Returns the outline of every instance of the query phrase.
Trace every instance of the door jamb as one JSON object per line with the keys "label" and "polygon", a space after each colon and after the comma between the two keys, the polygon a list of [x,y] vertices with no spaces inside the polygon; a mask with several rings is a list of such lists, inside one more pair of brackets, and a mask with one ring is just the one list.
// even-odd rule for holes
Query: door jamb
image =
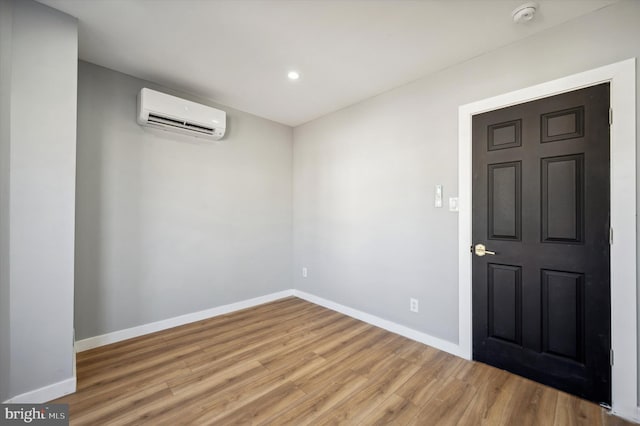
{"label": "door jamb", "polygon": [[635,57],[627,60],[464,105],[459,107],[458,173],[459,183],[459,219],[458,223],[459,251],[459,354],[468,359],[472,359],[471,244],[471,198],[472,176],[471,132],[473,115],[606,82],[610,83],[610,105],[613,111],[613,122],[610,129],[611,158],[610,162],[611,184],[611,226],[613,230],[613,243],[611,247],[611,341],[615,359],[611,368],[612,378],[612,410],[614,414],[638,421],[638,398],[637,319],[636,240],[636,93]]}

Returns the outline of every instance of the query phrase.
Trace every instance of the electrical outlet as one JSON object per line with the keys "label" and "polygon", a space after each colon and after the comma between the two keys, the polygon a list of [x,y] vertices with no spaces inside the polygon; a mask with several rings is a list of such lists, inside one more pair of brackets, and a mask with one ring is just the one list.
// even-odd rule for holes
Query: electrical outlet
{"label": "electrical outlet", "polygon": [[413,312],[419,312],[419,304],[418,299],[414,298],[410,298],[410,311]]}
{"label": "electrical outlet", "polygon": [[307,267],[302,267],[302,277],[306,278],[308,276],[308,272]]}

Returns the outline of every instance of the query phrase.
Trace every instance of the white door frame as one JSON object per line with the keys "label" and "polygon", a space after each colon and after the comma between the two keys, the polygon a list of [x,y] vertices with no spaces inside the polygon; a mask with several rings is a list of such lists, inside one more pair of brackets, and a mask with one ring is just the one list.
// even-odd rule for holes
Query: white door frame
{"label": "white door frame", "polygon": [[638,419],[638,368],[637,350],[636,209],[636,92],[635,57],[624,61],[464,105],[459,107],[459,226],[459,353],[468,359],[472,358],[471,246],[472,164],[472,116],[481,113],[610,81],[610,95],[613,118],[611,129],[611,224],[613,231],[613,243],[611,247],[611,334],[614,363],[612,367],[612,409],[615,414],[631,419]]}

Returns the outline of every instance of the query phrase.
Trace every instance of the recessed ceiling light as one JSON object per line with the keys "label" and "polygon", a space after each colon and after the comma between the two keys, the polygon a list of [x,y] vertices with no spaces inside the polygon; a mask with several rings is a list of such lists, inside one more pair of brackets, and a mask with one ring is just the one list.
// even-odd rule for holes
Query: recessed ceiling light
{"label": "recessed ceiling light", "polygon": [[296,71],[289,71],[287,75],[290,80],[297,80],[300,78],[300,74]]}

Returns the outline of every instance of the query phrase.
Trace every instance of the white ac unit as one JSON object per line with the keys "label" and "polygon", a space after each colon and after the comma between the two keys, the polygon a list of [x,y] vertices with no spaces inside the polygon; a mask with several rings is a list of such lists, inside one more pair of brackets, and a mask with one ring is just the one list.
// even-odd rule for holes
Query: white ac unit
{"label": "white ac unit", "polygon": [[138,114],[137,121],[140,125],[158,128],[163,130],[172,131],[212,140],[219,140],[224,136],[226,128],[226,113],[220,110],[146,88],[142,88],[138,97]]}

